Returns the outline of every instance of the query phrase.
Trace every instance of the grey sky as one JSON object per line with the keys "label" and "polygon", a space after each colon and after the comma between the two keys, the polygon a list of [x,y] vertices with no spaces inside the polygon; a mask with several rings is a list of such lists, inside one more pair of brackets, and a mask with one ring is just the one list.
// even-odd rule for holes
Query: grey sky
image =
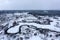
{"label": "grey sky", "polygon": [[0,10],[60,10],[60,0],[0,0]]}

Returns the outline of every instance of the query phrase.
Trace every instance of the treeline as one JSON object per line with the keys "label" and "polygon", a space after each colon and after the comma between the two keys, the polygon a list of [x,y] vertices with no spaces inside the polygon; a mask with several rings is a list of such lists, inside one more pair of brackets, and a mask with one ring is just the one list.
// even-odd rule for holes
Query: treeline
{"label": "treeline", "polygon": [[46,16],[44,15],[52,16],[56,16],[56,15],[60,16],[60,11],[56,10],[49,10],[45,11],[37,11],[33,12],[35,11],[28,13],[31,14],[35,15],[39,15]]}
{"label": "treeline", "polygon": [[29,14],[38,15],[60,15],[60,10],[0,10],[0,14],[9,13],[18,13],[25,12],[29,12]]}

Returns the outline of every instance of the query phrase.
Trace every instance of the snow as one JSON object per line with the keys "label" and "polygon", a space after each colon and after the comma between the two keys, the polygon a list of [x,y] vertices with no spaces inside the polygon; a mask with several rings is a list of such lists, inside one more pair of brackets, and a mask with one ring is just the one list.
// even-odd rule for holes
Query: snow
{"label": "snow", "polygon": [[11,20],[7,23],[9,24],[8,27],[9,28],[14,24],[12,23],[16,20]]}
{"label": "snow", "polygon": [[38,36],[34,36],[29,39],[30,40],[44,40],[42,39]]}
{"label": "snow", "polygon": [[15,13],[13,14],[19,16],[22,15],[26,15],[30,12],[24,12],[22,13]]}
{"label": "snow", "polygon": [[0,36],[0,40],[8,40],[7,37],[7,35],[2,36],[1,34]]}
{"label": "snow", "polygon": [[21,14],[19,13],[15,13],[13,14],[19,16]]}
{"label": "snow", "polygon": [[29,25],[33,25],[37,27],[38,28],[49,29],[53,30],[58,31],[60,32],[60,28],[55,27],[52,25],[42,25],[34,23],[20,23],[20,25],[25,25],[25,24]]}
{"label": "snow", "polygon": [[58,20],[60,20],[60,17],[58,17]]}
{"label": "snow", "polygon": [[[12,19],[2,24],[3,25],[5,26],[6,24],[8,24],[8,27],[9,29],[7,30],[7,33],[10,33],[11,34],[13,33],[14,34],[14,33],[18,33],[19,32],[19,29],[21,25],[33,25],[33,26],[36,26],[37,28],[42,28],[42,29],[50,29],[51,30],[57,31],[60,32],[60,28],[59,28],[60,26],[59,27],[55,26],[57,24],[57,22],[59,22],[58,26],[60,24],[60,21],[57,21],[60,20],[60,17],[58,17],[58,19],[55,19],[53,17],[49,17],[49,16],[41,16],[42,17],[41,22],[43,23],[44,20],[43,19],[49,19],[52,20],[53,22],[50,23],[50,25],[44,25],[42,24],[42,25],[41,24],[37,24],[37,23],[32,22],[32,23],[30,22],[30,23],[26,22],[24,23],[24,22],[22,22],[22,20],[26,20],[26,21],[33,21],[36,20],[37,22],[38,18],[34,17],[33,15],[28,14],[28,12],[26,12],[25,13],[23,12],[23,13],[14,13],[14,14],[7,14],[7,17],[10,17],[11,18]],[[31,36],[30,39],[28,39],[28,40],[45,40],[45,39],[42,39],[42,38],[45,38],[45,35],[44,34],[39,34],[37,36]],[[59,37],[57,38],[55,36],[57,33],[50,32],[48,33],[49,35],[52,34],[54,37],[52,37],[51,38],[49,36],[46,38],[46,40],[52,40],[53,38],[54,40],[60,40],[60,38]],[[25,32],[25,29],[28,28],[27,26],[23,26],[21,29],[22,30],[22,32]],[[11,27],[13,24],[15,20],[19,24],[13,27]],[[19,16],[19,18],[17,19],[14,17]],[[35,32],[37,33],[36,30],[32,34],[34,34]],[[7,37],[5,37],[5,34],[4,37],[7,40]],[[22,18],[20,17],[20,15],[22,15]],[[0,35],[1,37],[0,38],[2,38],[3,36]],[[3,31],[0,31],[0,33]],[[11,18],[12,16],[13,18]],[[18,35],[21,36],[21,35]],[[24,36],[22,35],[22,36]],[[26,16],[26,17],[25,17]],[[11,27],[11,28],[10,27]],[[31,29],[32,30],[32,29]],[[2,40],[3,40],[3,39]],[[27,40],[27,39],[26,39]]]}
{"label": "snow", "polygon": [[11,28],[6,32],[9,33],[16,33],[20,30],[18,29],[19,27],[19,26],[16,26]]}
{"label": "snow", "polygon": [[[51,17],[50,16],[50,20],[53,20],[53,22],[49,23],[52,25],[43,25],[35,23],[19,23],[19,26],[15,26],[15,27],[9,29],[8,33],[14,33],[18,32],[19,27],[22,25],[33,25],[37,27],[38,28],[48,29],[60,32],[60,28],[53,26],[56,25],[56,22],[60,22],[56,20],[58,19],[55,19]],[[16,21],[15,19],[16,22],[24,20],[25,18],[18,18]],[[13,20],[12,19],[9,23],[9,27],[13,25],[11,24],[15,21]],[[30,18],[35,19],[35,17],[34,17],[27,17],[26,19],[32,19]],[[15,15],[18,15],[18,13],[16,14],[15,12]],[[49,18],[48,15],[47,18]],[[27,14],[26,13],[26,15],[27,15]],[[41,19],[41,21],[42,21],[42,20]]]}
{"label": "snow", "polygon": [[49,29],[60,32],[60,28],[58,28],[52,25],[42,25],[34,23],[21,23],[17,26],[13,27],[9,29],[8,33],[14,33],[18,32],[19,27],[22,25],[33,25],[37,27],[38,28]]}
{"label": "snow", "polygon": [[7,23],[6,21],[5,23],[1,24],[1,25],[5,26]]}
{"label": "snow", "polygon": [[10,14],[6,14],[7,17],[12,17],[14,15]]}

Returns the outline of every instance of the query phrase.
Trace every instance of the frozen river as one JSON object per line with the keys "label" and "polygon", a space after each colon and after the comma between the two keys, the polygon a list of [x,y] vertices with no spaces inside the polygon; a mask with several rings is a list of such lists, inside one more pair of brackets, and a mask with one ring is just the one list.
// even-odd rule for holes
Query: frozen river
{"label": "frozen river", "polygon": [[31,14],[28,14],[28,12],[24,12],[22,13],[18,13],[10,14],[6,14],[2,15],[4,14],[0,15],[0,37],[1,35],[0,40],[60,40],[60,17],[58,16],[40,16],[42,15],[38,16],[35,16]]}

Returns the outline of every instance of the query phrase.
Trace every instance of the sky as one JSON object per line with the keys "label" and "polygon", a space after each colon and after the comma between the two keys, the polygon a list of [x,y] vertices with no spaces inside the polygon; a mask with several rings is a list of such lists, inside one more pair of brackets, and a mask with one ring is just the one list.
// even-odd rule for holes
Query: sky
{"label": "sky", "polygon": [[60,10],[60,0],[0,0],[0,10]]}

